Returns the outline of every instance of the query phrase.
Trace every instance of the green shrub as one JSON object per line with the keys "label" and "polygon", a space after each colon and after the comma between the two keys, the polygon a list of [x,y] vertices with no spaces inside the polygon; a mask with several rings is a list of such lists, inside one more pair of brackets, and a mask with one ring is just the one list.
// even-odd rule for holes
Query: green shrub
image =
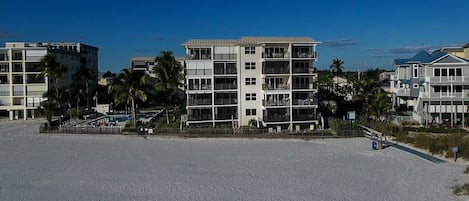
{"label": "green shrub", "polygon": [[328,119],[330,128],[337,131],[338,130],[358,130],[359,128],[358,124],[354,123],[351,123],[351,122],[336,118],[330,118]]}

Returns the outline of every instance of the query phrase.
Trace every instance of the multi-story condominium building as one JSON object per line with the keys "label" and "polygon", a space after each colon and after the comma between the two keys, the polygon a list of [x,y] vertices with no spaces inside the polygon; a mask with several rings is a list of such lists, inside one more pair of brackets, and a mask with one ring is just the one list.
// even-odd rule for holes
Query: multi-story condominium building
{"label": "multi-story condominium building", "polygon": [[431,123],[447,123],[453,126],[457,124],[461,124],[467,117],[467,106],[469,99],[467,94],[469,87],[469,61],[445,52],[438,51],[431,54],[421,51],[413,57],[409,59],[395,59],[395,75],[391,76],[391,83],[393,108],[397,111],[406,111],[412,115],[412,119],[424,125]]}
{"label": "multi-story condominium building", "polygon": [[254,120],[264,126],[278,130],[288,130],[313,129],[318,123],[318,118],[316,114],[318,106],[316,94],[317,90],[317,74],[313,64],[317,60],[316,47],[319,43],[308,37],[243,37],[238,40],[189,40],[183,45],[186,50],[186,82],[188,126],[203,126],[218,127],[223,126],[236,127],[248,124]]}
{"label": "multi-story condominium building", "polygon": [[155,61],[155,57],[134,57],[130,59],[131,63],[131,68],[135,71],[143,71],[148,74],[152,75],[153,73],[153,69]]}
{"label": "multi-story condominium building", "polygon": [[11,120],[21,118],[26,119],[29,117],[34,118],[34,111],[43,100],[43,94],[47,91],[49,84],[47,78],[41,78],[38,76],[41,72],[41,67],[40,60],[47,54],[52,54],[56,56],[57,61],[66,66],[68,70],[65,75],[63,84],[68,84],[72,81],[74,73],[82,67],[88,68],[93,76],[96,75],[96,79],[90,80],[90,94],[94,94],[92,91],[97,84],[98,48],[78,43],[36,43],[14,42],[7,42],[4,47],[0,48],[0,111],[7,111]]}

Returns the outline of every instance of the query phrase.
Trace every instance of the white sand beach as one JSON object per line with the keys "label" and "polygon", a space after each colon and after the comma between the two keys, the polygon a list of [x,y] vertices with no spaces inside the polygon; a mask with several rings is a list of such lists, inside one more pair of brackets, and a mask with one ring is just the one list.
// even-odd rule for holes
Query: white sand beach
{"label": "white sand beach", "polygon": [[59,135],[37,134],[38,121],[1,121],[0,128],[0,200],[4,201],[99,200],[113,201],[144,200],[273,200],[313,200],[336,201],[353,200],[372,201],[379,200],[396,201],[409,200],[420,201],[462,200],[465,198],[453,196],[451,186],[468,181],[463,172],[467,165],[460,163],[449,162],[436,164],[395,148],[373,151],[369,140],[364,138],[342,139],[299,140],[279,139],[191,139],[151,137],[146,140],[140,137],[93,135]]}

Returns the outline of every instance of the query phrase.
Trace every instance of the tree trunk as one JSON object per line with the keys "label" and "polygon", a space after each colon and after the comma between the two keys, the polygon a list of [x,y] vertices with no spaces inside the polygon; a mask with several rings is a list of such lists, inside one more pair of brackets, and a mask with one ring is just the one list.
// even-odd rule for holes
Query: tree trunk
{"label": "tree trunk", "polygon": [[136,126],[136,115],[135,106],[135,102],[134,97],[131,97],[132,110],[133,124],[134,129]]}
{"label": "tree trunk", "polygon": [[168,108],[164,109],[166,110],[166,116],[167,124],[168,126],[170,122],[169,121],[169,113]]}

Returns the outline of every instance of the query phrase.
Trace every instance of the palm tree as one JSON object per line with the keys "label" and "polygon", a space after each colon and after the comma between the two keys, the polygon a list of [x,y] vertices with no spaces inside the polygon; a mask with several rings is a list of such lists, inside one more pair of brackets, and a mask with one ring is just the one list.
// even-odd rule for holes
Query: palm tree
{"label": "palm tree", "polygon": [[379,81],[372,79],[363,79],[359,80],[355,80],[354,85],[355,92],[354,95],[354,99],[359,101],[363,101],[365,104],[369,104],[374,94],[377,90],[380,90],[380,86]]}
{"label": "palm tree", "polygon": [[147,100],[147,95],[145,91],[149,77],[148,75],[143,72],[135,71],[131,69],[126,68],[121,71],[113,82],[109,87],[108,91],[113,94],[114,100],[118,103],[127,103],[130,101],[132,109],[132,113],[133,125],[134,129],[136,126],[136,102],[138,99],[144,102]]}
{"label": "palm tree", "polygon": [[384,91],[380,90],[376,90],[373,95],[372,100],[370,103],[369,108],[369,114],[374,116],[376,119],[380,120],[383,114],[384,114],[387,112],[391,109],[391,104],[390,99]]}
{"label": "palm tree", "polygon": [[[336,58],[334,60],[333,58],[332,64],[330,66],[331,71],[334,72],[334,73],[336,77],[342,75],[342,74],[344,67],[344,61],[340,60],[342,59]],[[336,83],[336,90],[337,92],[338,84],[338,83]],[[336,82],[338,82],[337,80]]]}
{"label": "palm tree", "polygon": [[169,114],[168,110],[171,108],[175,108],[176,104],[178,102],[178,94],[180,91],[179,87],[184,76],[182,72],[183,69],[181,64],[175,59],[171,51],[162,51],[159,56],[155,57],[155,65],[153,69],[155,76],[155,86],[156,90],[163,93],[163,97],[162,105],[166,112],[166,116],[167,124],[169,124]]}
{"label": "palm tree", "polygon": [[75,88],[76,86],[75,90],[86,99],[86,105],[88,109],[89,107],[89,82],[93,77],[92,78],[92,73],[90,69],[86,67],[82,66],[75,72],[75,73],[73,76],[74,80]]}
{"label": "palm tree", "polygon": [[62,102],[61,97],[63,93],[61,93],[61,88],[62,83],[61,82],[64,77],[66,72],[67,72],[67,68],[63,65],[59,63],[56,59],[55,55],[47,54],[40,61],[42,69],[40,74],[37,75],[37,77],[46,77],[48,80],[48,90],[43,96],[47,98],[47,102],[43,103],[43,108],[45,111],[47,117],[48,125],[51,125],[52,114],[53,115],[55,111],[53,107],[60,107]]}

